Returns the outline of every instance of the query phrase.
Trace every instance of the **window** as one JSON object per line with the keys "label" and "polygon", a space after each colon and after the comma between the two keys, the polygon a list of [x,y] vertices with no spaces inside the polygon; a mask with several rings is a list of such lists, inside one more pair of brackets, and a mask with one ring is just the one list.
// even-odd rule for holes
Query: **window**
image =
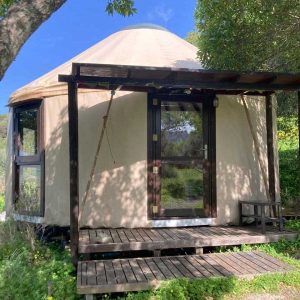
{"label": "window", "polygon": [[20,214],[24,214],[36,216],[43,216],[44,212],[44,159],[42,127],[42,122],[41,101],[36,101],[29,104],[19,106],[14,108],[14,182],[13,186],[14,204],[15,211]]}

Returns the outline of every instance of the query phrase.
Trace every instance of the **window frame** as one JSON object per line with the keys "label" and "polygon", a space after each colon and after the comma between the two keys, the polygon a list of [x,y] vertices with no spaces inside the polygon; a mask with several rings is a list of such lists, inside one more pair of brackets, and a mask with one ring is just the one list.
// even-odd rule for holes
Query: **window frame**
{"label": "window frame", "polygon": [[[42,99],[33,99],[23,104],[13,106],[13,147],[12,152],[13,156],[12,161],[12,193],[12,203],[15,213],[19,215],[23,215],[35,217],[44,217],[45,205],[45,164],[44,129],[44,107]],[[19,172],[21,166],[40,166],[40,170],[41,174],[40,179],[40,209],[38,213],[29,211],[19,210],[16,208],[18,191],[19,191],[19,178],[20,174]],[[18,152],[18,148],[16,144],[16,138],[19,133],[19,114],[30,109],[37,109],[37,154],[29,156],[20,156]]]}

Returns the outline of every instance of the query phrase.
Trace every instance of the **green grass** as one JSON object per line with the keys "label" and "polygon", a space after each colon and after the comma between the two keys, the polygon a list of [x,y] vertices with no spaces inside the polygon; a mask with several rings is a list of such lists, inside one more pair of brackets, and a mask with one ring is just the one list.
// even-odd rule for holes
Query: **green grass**
{"label": "green grass", "polygon": [[61,250],[56,245],[43,245],[34,239],[33,231],[31,227],[23,225],[21,230],[17,229],[17,223],[10,221],[0,224],[0,299],[4,300],[23,299],[34,300],[47,299],[48,293],[48,285],[51,281],[53,299],[76,299],[74,270],[70,260],[69,252]]}
{"label": "green grass", "polygon": [[5,200],[4,195],[0,195],[0,213],[4,211],[5,209]]}

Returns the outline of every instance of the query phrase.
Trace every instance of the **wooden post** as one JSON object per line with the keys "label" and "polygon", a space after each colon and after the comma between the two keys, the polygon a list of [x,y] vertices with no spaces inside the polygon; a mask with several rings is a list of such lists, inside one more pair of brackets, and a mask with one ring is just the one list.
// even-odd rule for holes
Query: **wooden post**
{"label": "wooden post", "polygon": [[[299,171],[299,176],[298,174],[299,178],[298,177],[300,183],[300,91],[298,91],[298,130],[299,146],[298,144],[299,149],[297,150],[299,150],[298,155]],[[299,200],[300,198],[300,184],[299,186]]]}
{"label": "wooden post", "polygon": [[268,169],[268,173],[269,191],[270,199],[273,203],[274,202],[276,201],[275,180],[275,176],[274,155],[274,145],[273,118],[272,97],[270,94],[266,95],[266,118],[267,140],[267,149]]}
{"label": "wooden post", "polygon": [[77,84],[74,82],[68,82],[68,105],[69,127],[69,159],[70,171],[69,175],[70,181],[70,233],[71,251],[72,261],[75,266],[77,266],[78,258],[79,228],[78,227],[79,203],[78,182],[78,112],[77,89]]}

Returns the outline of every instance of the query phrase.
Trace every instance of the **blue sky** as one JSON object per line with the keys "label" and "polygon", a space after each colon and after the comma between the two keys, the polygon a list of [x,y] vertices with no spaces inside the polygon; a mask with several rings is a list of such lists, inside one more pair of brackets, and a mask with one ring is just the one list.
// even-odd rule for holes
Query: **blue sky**
{"label": "blue sky", "polygon": [[136,15],[125,18],[118,15],[108,16],[105,12],[105,8],[106,0],[67,0],[66,4],[61,8],[34,33],[22,48],[16,59],[11,65],[0,84],[0,113],[5,113],[7,110],[6,104],[11,93],[20,87],[32,81],[78,54],[113,33],[129,25],[140,23],[153,23],[165,27],[179,36],[184,38],[194,27],[194,12],[197,0],[136,0],[135,5],[138,11]]}

